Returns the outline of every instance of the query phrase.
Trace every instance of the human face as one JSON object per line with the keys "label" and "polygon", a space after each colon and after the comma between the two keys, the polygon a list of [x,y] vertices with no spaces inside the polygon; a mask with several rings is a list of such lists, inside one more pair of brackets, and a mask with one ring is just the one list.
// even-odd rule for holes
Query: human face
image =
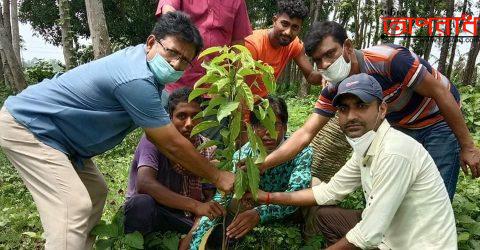
{"label": "human face", "polygon": [[360,137],[370,130],[375,130],[379,127],[381,122],[385,117],[386,109],[386,105],[383,101],[380,107],[377,102],[365,103],[355,95],[351,94],[344,94],[339,101],[338,109],[339,123],[341,129],[345,135],[351,138],[355,138]]}
{"label": "human face", "polygon": [[287,126],[283,124],[282,123],[279,117],[277,115],[277,119],[275,124],[275,128],[277,132],[277,137],[276,139],[272,138],[271,137],[267,129],[260,124],[257,124],[253,126],[254,132],[260,137],[267,152],[270,153],[274,151],[279,145],[282,141],[284,137],[286,132]]}
{"label": "human face", "polygon": [[195,49],[194,45],[186,42],[174,36],[167,36],[162,39],[158,40],[152,35],[150,35],[147,40],[147,59],[150,60],[158,53],[176,70],[182,71],[189,67],[191,63],[195,56]]}
{"label": "human face", "polygon": [[342,44],[338,43],[332,36],[326,36],[319,45],[318,44],[312,55],[312,59],[316,65],[316,68],[325,70],[332,64],[341,56],[344,56],[344,58],[347,63],[350,62],[353,55],[353,46],[352,42],[348,39]]}
{"label": "human face", "polygon": [[200,105],[196,102],[192,102],[188,103],[184,102],[181,102],[177,104],[172,113],[172,118],[171,116],[172,123],[181,134],[186,138],[192,141],[193,140],[190,136],[193,127],[199,123],[199,119],[193,119],[201,110]]}
{"label": "human face", "polygon": [[288,46],[298,35],[301,29],[303,21],[298,18],[291,18],[285,13],[284,13],[274,16],[273,21],[273,43],[282,46]]}

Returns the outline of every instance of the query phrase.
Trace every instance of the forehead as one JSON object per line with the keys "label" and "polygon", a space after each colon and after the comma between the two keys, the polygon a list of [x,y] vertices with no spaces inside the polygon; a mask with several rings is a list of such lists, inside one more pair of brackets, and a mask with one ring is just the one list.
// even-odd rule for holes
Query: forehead
{"label": "forehead", "polygon": [[345,106],[353,105],[358,104],[364,103],[359,97],[353,94],[347,93],[346,94],[342,94],[342,95],[338,97],[338,105]]}
{"label": "forehead", "polygon": [[195,46],[191,43],[189,43],[178,37],[169,35],[165,36],[162,40],[162,44],[167,47],[167,48],[172,49],[182,54],[188,58],[186,59],[190,59],[194,57],[195,53]]}
{"label": "forehead", "polygon": [[197,113],[202,110],[201,109],[200,104],[194,101],[190,102],[179,102],[175,107],[173,110],[174,113],[185,112],[197,112]]}
{"label": "forehead", "polygon": [[326,36],[326,37],[322,39],[322,40],[317,46],[313,54],[313,57],[322,57],[324,54],[333,50],[334,51],[341,50],[342,48],[342,44],[341,44],[334,39],[333,36]]}
{"label": "forehead", "polygon": [[292,25],[300,26],[304,23],[303,22],[300,18],[293,17],[295,18],[290,18],[286,13],[282,13],[277,15],[277,21],[282,22],[282,21],[286,21],[290,23]]}

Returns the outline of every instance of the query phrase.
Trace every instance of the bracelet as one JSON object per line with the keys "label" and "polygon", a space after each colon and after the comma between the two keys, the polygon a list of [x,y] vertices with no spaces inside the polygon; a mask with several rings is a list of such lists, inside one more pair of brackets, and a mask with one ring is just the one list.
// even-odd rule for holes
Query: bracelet
{"label": "bracelet", "polygon": [[270,194],[268,191],[266,201],[265,203],[268,204],[270,203]]}

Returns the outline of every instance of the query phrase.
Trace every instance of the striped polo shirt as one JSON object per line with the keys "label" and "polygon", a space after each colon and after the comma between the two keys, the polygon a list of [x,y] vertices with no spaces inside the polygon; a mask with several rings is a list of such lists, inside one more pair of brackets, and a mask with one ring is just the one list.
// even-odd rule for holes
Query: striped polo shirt
{"label": "striped polo shirt", "polygon": [[[460,96],[457,89],[448,79],[435,69],[425,60],[419,57],[413,52],[402,46],[391,44],[385,44],[361,50],[356,50],[355,53],[359,63],[360,68],[360,72],[369,74],[375,78],[380,84],[383,90],[384,97],[384,101],[388,104],[387,119],[392,125],[410,129],[419,129],[424,128],[444,120],[435,101],[431,98],[423,96],[415,92],[415,88],[422,83],[427,71],[443,84],[448,87],[457,102],[460,103]],[[327,117],[333,117],[336,111],[332,104],[333,99],[337,92],[338,84],[330,84],[323,89],[315,105],[314,112]]]}

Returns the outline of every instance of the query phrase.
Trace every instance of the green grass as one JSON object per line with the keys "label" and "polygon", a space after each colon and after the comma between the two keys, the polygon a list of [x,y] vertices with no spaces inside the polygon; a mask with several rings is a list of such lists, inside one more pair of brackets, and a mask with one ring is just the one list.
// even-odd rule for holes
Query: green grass
{"label": "green grass", "polygon": [[[39,217],[32,199],[15,170],[0,150],[0,249],[41,249],[43,245],[42,232]],[[136,130],[128,136],[121,144],[104,154],[94,159],[100,170],[104,175],[109,187],[109,191],[103,217],[104,221],[110,221],[117,210],[123,204],[130,165],[136,145],[141,135],[141,130]],[[457,192],[453,205],[457,221],[457,227],[459,235],[459,245],[461,249],[480,249],[480,181],[472,179],[461,174],[458,185]],[[283,249],[287,245],[292,249],[318,249],[318,244],[322,243],[321,239],[313,239],[317,241],[305,245],[301,238],[299,229],[295,226],[276,225],[272,227],[260,226],[238,246],[243,249]],[[289,132],[297,130],[312,111],[316,97],[311,96],[300,99],[293,97],[287,99],[290,115]],[[362,199],[361,195],[354,195],[342,204],[348,207],[358,207]],[[6,91],[0,91],[0,100],[4,99]]]}

